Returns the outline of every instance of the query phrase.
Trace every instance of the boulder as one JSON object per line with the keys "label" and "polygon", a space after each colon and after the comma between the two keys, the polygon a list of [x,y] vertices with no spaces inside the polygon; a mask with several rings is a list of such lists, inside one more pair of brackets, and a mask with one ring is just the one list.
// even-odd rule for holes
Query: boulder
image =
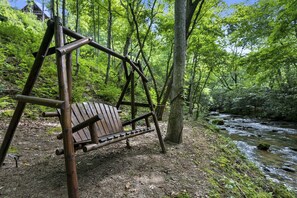
{"label": "boulder", "polygon": [[263,167],[263,170],[266,172],[270,172],[270,169],[266,167]]}
{"label": "boulder", "polygon": [[297,152],[297,146],[296,148],[290,147],[290,149]]}
{"label": "boulder", "polygon": [[259,150],[268,151],[270,147],[270,144],[264,143],[259,143],[257,147]]}
{"label": "boulder", "polygon": [[294,168],[286,166],[283,166],[282,169],[288,172],[290,172],[295,173],[296,171]]}
{"label": "boulder", "polygon": [[215,111],[213,111],[208,114],[211,116],[218,116],[219,114],[219,112]]}

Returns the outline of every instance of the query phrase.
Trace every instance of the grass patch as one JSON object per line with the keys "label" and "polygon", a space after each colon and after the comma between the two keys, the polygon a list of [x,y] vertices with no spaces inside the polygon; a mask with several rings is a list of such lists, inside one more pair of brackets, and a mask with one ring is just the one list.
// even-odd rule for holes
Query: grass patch
{"label": "grass patch", "polygon": [[8,153],[13,154],[18,154],[18,151],[16,147],[11,146],[10,148],[9,146]]}
{"label": "grass patch", "polygon": [[6,109],[8,110],[4,110],[1,112],[1,116],[6,117],[12,117],[12,116],[14,112],[14,110],[10,109]]}
{"label": "grass patch", "polygon": [[61,126],[56,126],[58,127],[52,127],[47,130],[47,134],[52,135],[57,133],[61,133],[62,131],[62,130]]}

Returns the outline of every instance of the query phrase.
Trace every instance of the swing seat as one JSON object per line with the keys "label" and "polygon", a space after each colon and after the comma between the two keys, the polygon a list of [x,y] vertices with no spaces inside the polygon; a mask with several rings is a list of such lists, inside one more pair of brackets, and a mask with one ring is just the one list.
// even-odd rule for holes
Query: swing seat
{"label": "swing seat", "polygon": [[[82,103],[75,103],[71,105],[72,113],[71,117],[73,136],[74,145],[76,150],[81,149],[85,152],[93,150],[104,146],[113,143],[136,136],[146,133],[154,131],[154,129],[149,126],[147,119],[153,113],[148,113],[144,115],[126,122],[121,122],[118,109],[116,107],[105,104],[93,102],[84,102]],[[146,119],[147,127],[138,128],[131,130],[124,130],[124,127],[131,124],[144,119]],[[60,155],[64,153],[63,149],[57,149],[55,154]],[[58,139],[63,139],[63,135],[62,133],[57,136]],[[61,111],[57,110],[59,118],[61,117]]]}

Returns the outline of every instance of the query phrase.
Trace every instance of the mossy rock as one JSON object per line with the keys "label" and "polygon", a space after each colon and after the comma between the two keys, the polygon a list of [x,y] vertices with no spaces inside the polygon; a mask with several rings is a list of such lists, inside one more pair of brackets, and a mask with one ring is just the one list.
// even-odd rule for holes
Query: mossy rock
{"label": "mossy rock", "polygon": [[224,120],[220,119],[215,119],[211,121],[212,124],[217,125],[224,125]]}
{"label": "mossy rock", "polygon": [[257,147],[260,151],[261,150],[265,151],[269,150],[270,146],[270,144],[265,143],[261,142],[263,143],[259,143]]}

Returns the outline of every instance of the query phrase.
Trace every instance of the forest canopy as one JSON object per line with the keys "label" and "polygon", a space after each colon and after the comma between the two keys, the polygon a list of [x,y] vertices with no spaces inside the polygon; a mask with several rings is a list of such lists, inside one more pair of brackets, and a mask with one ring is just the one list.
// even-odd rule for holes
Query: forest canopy
{"label": "forest canopy", "polygon": [[[297,2],[281,0],[260,0],[252,4],[234,4],[230,9],[224,1],[214,0],[208,0],[194,10],[191,20],[186,22],[188,26],[184,93],[185,113],[194,119],[206,115],[209,110],[218,110],[225,112],[291,120],[296,119],[297,101],[296,55],[295,51],[297,38]],[[125,1],[103,0],[90,0],[74,1],[68,0],[55,5],[55,10],[63,19],[64,25],[84,35],[89,36],[102,45],[142,63],[149,81],[150,92],[157,107],[157,112],[160,118],[163,112],[162,107],[168,107],[170,95],[170,81],[172,73],[174,41],[174,1],[166,0],[151,0],[143,1],[139,0]],[[32,53],[37,51],[47,23],[38,20],[34,14],[15,10],[5,0],[1,2],[0,13],[9,20],[0,22],[0,62],[1,66],[0,89],[1,96],[12,95],[21,90],[34,60]],[[97,100],[103,100],[112,103],[116,101],[124,83],[121,62],[107,55],[89,47],[83,47],[74,58],[74,101]],[[35,96],[56,98],[58,93],[55,59],[50,57],[46,61],[37,84],[33,91]],[[1,97],[0,106],[12,102],[8,97]],[[137,100],[141,101],[146,96],[141,92],[136,90]],[[50,3],[45,5],[52,10]]]}

